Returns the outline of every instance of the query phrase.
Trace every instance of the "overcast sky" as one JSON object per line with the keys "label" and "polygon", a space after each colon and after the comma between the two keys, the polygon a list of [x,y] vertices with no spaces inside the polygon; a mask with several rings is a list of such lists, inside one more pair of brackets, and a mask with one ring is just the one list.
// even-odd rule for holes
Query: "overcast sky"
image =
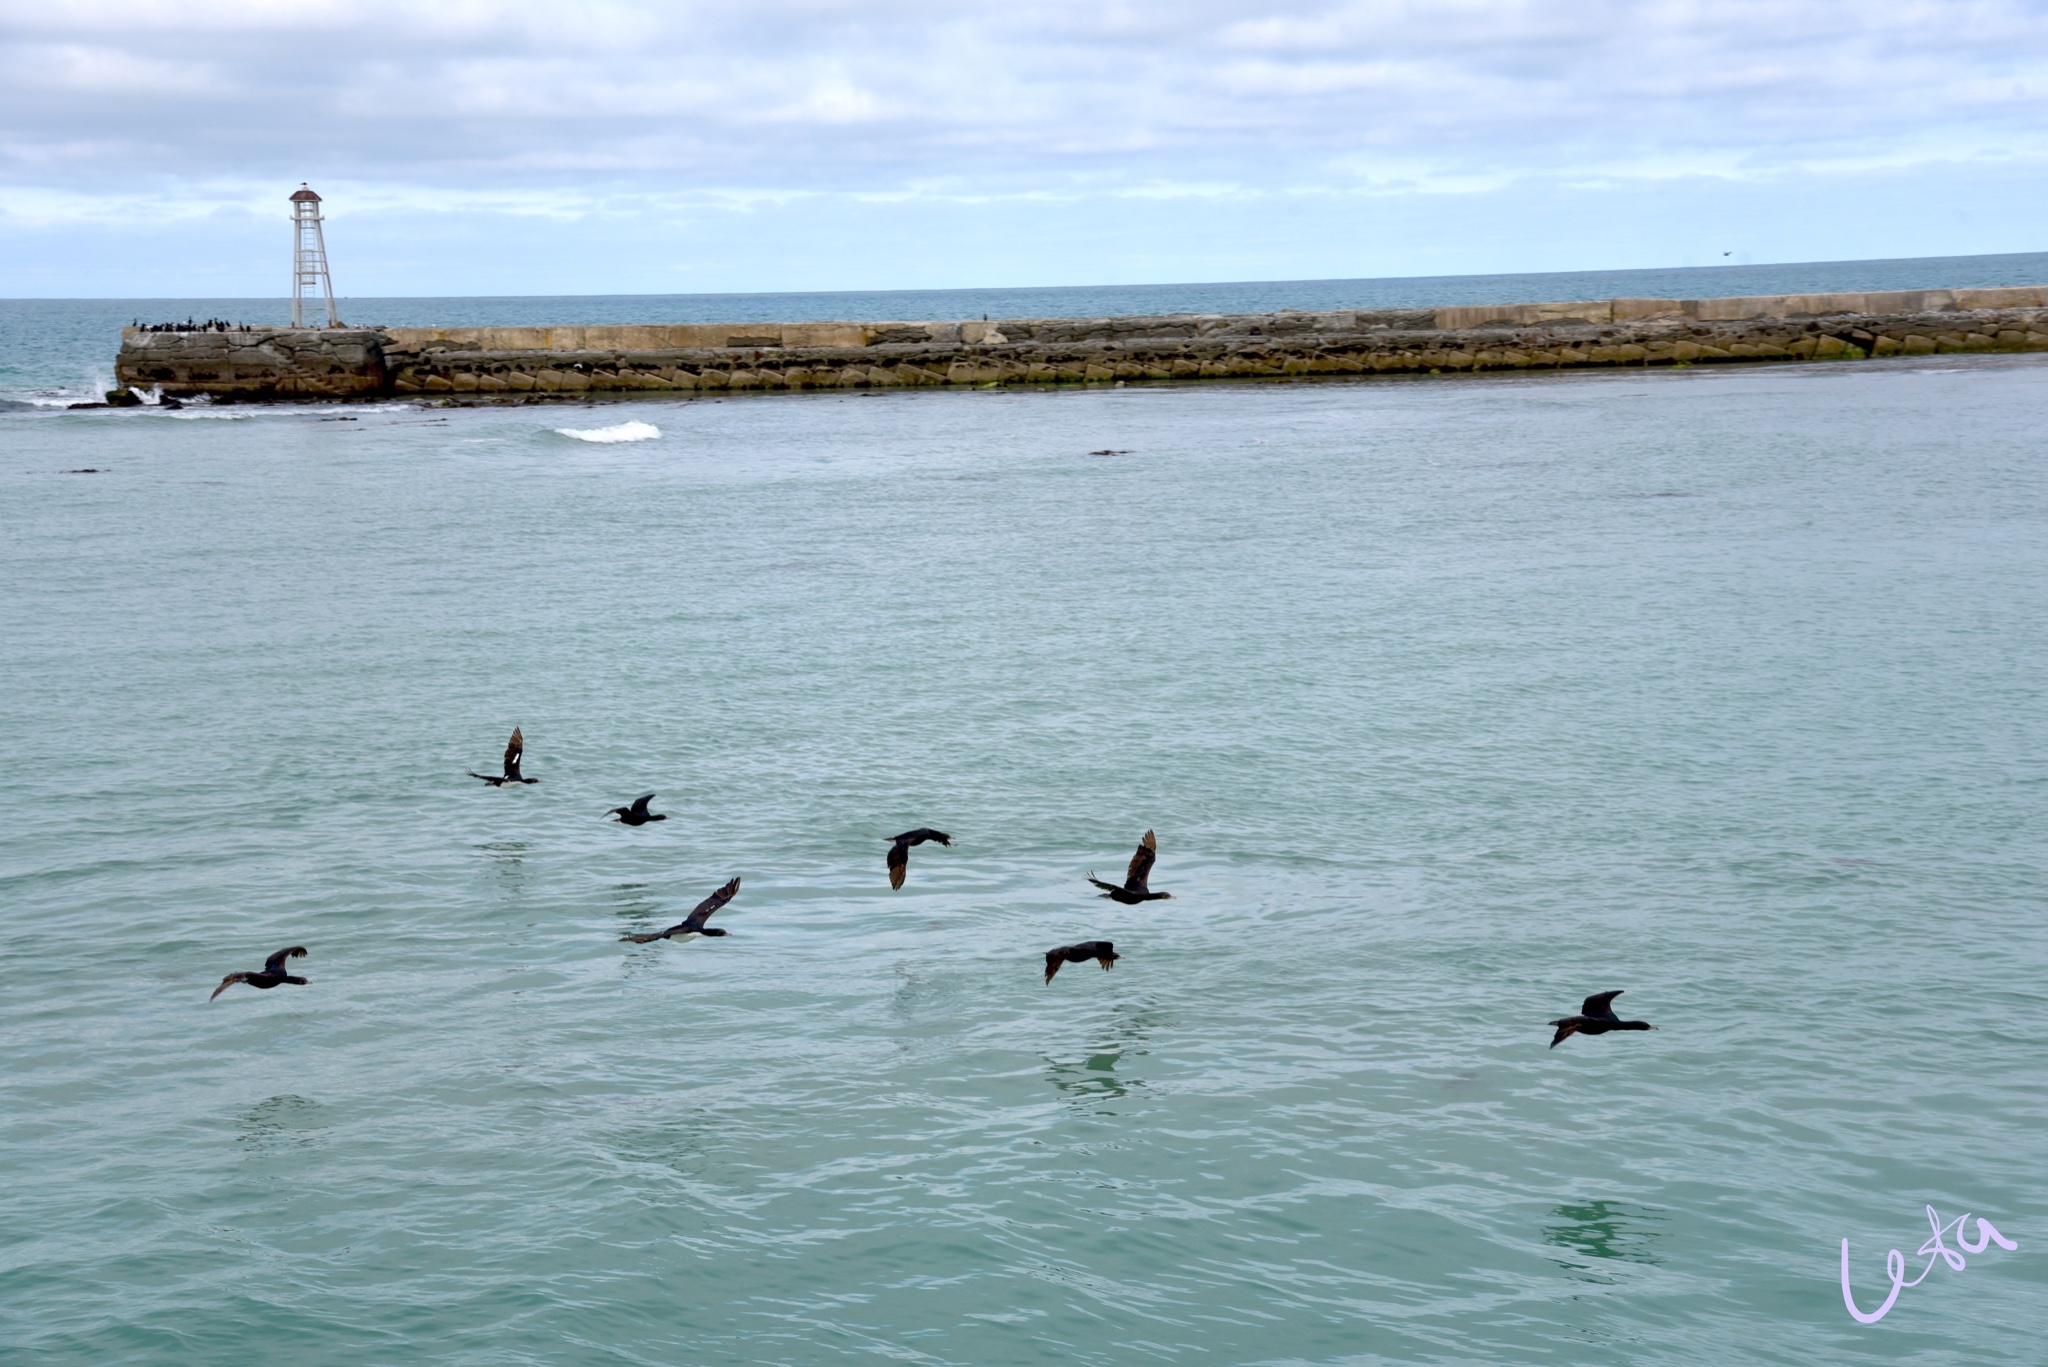
{"label": "overcast sky", "polygon": [[326,198],[337,288],[344,294],[631,293],[1353,277],[2027,251],[2048,247],[2048,0],[1265,0],[1100,0],[565,4],[546,0],[256,0],[139,4],[0,0],[0,296],[279,294],[288,266],[285,197],[306,179]]}

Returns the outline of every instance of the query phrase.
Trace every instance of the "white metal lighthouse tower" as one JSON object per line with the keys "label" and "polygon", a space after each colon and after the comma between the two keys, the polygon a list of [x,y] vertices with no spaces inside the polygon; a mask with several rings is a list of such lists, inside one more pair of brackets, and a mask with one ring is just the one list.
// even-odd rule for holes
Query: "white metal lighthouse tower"
{"label": "white metal lighthouse tower", "polygon": [[[295,235],[293,288],[291,302],[291,326],[296,329],[311,326],[331,329],[342,325],[337,313],[325,251],[319,208],[321,198],[302,181],[301,188],[290,196]],[[320,317],[320,322],[309,322],[308,314]]]}

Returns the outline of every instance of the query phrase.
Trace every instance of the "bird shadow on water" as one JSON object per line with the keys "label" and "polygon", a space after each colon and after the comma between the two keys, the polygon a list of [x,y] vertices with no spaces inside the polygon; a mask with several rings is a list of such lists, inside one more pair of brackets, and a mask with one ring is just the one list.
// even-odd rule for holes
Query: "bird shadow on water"
{"label": "bird shadow on water", "polygon": [[1118,1077],[1116,1067],[1123,1059],[1123,1053],[1117,1052],[1097,1052],[1080,1062],[1048,1060],[1048,1079],[1070,1105],[1099,1114],[1113,1115],[1117,1112],[1104,1109],[1103,1104],[1121,1099],[1146,1085],[1143,1079],[1134,1077]]}
{"label": "bird shadow on water", "polygon": [[614,885],[613,892],[616,905],[615,914],[623,918],[642,919],[652,919],[658,907],[658,901],[649,891],[649,885],[642,883],[624,883]]}
{"label": "bird shadow on water", "polygon": [[489,866],[505,892],[511,895],[521,894],[525,891],[526,875],[523,860],[529,844],[523,841],[483,842],[476,847],[486,855],[490,862]]}
{"label": "bird shadow on water", "polygon": [[1602,1200],[1560,1205],[1550,1213],[1556,1222],[1543,1231],[1543,1243],[1577,1254],[1577,1260],[1558,1259],[1558,1265],[1580,1279],[1606,1283],[1614,1279],[1598,1275],[1586,1260],[1594,1259],[1660,1265],[1652,1245],[1662,1234],[1655,1226],[1665,1218],[1655,1211]]}
{"label": "bird shadow on water", "polygon": [[968,988],[961,975],[949,971],[929,972],[899,964],[894,971],[900,982],[888,1001],[891,1012],[900,1018],[915,1019],[936,1015],[950,1019],[957,1014],[957,1004]]}
{"label": "bird shadow on water", "polygon": [[309,1148],[319,1143],[326,1123],[320,1103],[292,1094],[283,1094],[268,1098],[245,1111],[236,1120],[236,1141],[245,1153],[254,1155],[273,1154]]}
{"label": "bird shadow on water", "polygon": [[1152,1031],[1166,1021],[1163,1013],[1147,1004],[1124,1002],[1112,1008],[1095,1051],[1082,1061],[1047,1059],[1047,1079],[1071,1106],[1098,1114],[1117,1115],[1103,1105],[1141,1092],[1148,1085],[1145,1079],[1116,1071],[1128,1059],[1134,1063],[1145,1056]]}

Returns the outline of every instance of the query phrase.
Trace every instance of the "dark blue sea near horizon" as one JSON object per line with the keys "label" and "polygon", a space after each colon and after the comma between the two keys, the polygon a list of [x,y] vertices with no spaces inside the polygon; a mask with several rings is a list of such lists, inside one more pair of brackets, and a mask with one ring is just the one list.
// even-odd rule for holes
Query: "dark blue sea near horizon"
{"label": "dark blue sea near horizon", "polygon": [[[12,402],[0,415],[0,1363],[73,1365],[1179,1364],[2039,1364],[2048,1305],[2048,479],[2048,356],[1971,356],[1683,370],[696,398],[519,407],[251,405],[68,411],[110,366],[116,325],[188,304],[0,304]],[[2044,282],[2045,257],[1811,267],[1803,278],[1527,285],[1522,297]],[[378,301],[375,322],[681,317],[677,300]],[[1358,282],[1126,292],[1145,308],[1375,302]],[[914,312],[902,295],[702,303],[703,318]],[[1166,900],[1128,908],[1093,895],[1151,828]],[[738,875],[722,938],[633,945]],[[1552,1041],[1551,1021],[1616,988],[1620,1014],[1658,1028]],[[950,832],[889,889],[884,837],[924,824]],[[291,945],[306,986],[213,988]],[[1046,949],[1097,938],[1123,957],[1043,976]],[[533,787],[483,786],[515,724]],[[626,830],[603,815],[649,790],[669,821]]]}

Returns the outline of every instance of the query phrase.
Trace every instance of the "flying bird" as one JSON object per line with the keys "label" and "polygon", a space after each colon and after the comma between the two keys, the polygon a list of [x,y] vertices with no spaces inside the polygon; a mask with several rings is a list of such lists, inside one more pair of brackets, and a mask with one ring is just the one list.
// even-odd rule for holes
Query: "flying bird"
{"label": "flying bird", "polygon": [[523,745],[523,737],[520,729],[516,727],[503,754],[503,776],[491,776],[469,771],[469,775],[495,787],[502,787],[511,784],[537,784],[539,780],[522,776],[520,768]]}
{"label": "flying bird", "polygon": [[1046,951],[1045,982],[1049,984],[1064,963],[1083,963],[1091,959],[1097,960],[1105,971],[1109,970],[1121,956],[1115,952],[1112,941],[1089,941]]}
{"label": "flying bird", "polygon": [[292,947],[279,950],[269,956],[262,971],[253,972],[237,972],[226,975],[208,999],[212,1001],[230,986],[243,982],[258,989],[267,990],[283,984],[306,985],[310,980],[286,972],[286,962],[289,958],[306,956],[307,950],[303,947]]}
{"label": "flying bird", "polygon": [[668,819],[667,814],[653,814],[649,812],[648,805],[657,794],[649,793],[636,798],[630,807],[619,807],[610,810],[607,815],[616,816],[621,824],[629,826],[638,826],[654,822],[664,821]]}
{"label": "flying bird", "polygon": [[901,889],[905,880],[910,847],[930,840],[950,847],[951,838],[948,834],[929,828],[919,828],[891,838],[892,843],[887,855],[887,866],[892,889]]}
{"label": "flying bird", "polygon": [[1627,1021],[1619,1019],[1612,1007],[1612,1001],[1624,991],[1620,989],[1590,996],[1583,1001],[1580,1014],[1548,1022],[1557,1031],[1549,1047],[1553,1048],[1573,1034],[1599,1035],[1616,1030],[1656,1030],[1654,1026],[1642,1021]]}
{"label": "flying bird", "polygon": [[740,886],[741,878],[735,877],[697,905],[684,921],[660,932],[644,934],[629,934],[621,937],[622,942],[643,944],[665,939],[673,939],[684,943],[699,935],[710,937],[723,937],[729,933],[723,929],[708,927],[706,923],[710,917],[732,899]]}
{"label": "flying bird", "polygon": [[1098,879],[1091,872],[1087,880],[1104,891],[1099,895],[1127,905],[1153,900],[1170,899],[1171,893],[1150,891],[1148,887],[1149,874],[1157,857],[1157,845],[1154,831],[1147,830],[1129,865],[1124,883],[1121,888]]}

